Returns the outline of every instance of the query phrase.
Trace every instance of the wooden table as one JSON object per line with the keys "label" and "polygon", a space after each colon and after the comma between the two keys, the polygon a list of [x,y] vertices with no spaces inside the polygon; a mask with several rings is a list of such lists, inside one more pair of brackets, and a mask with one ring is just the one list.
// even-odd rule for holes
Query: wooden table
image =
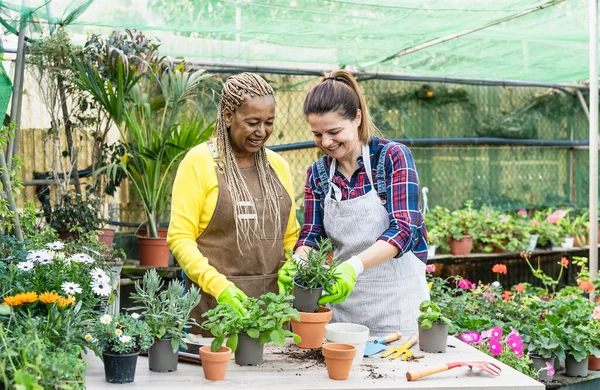
{"label": "wooden table", "polygon": [[[280,390],[303,389],[317,390],[322,389],[424,389],[428,388],[469,390],[482,389],[508,390],[519,389],[545,389],[544,385],[528,377],[454,338],[449,336],[447,354],[430,354],[419,351],[416,345],[412,349],[415,354],[424,356],[420,361],[406,362],[395,360],[383,359],[378,355],[364,358],[363,364],[352,368],[349,378],[343,382],[329,379],[324,363],[315,359],[305,360],[297,358],[309,352],[292,345],[280,348],[270,344],[265,347],[264,363],[256,367],[241,367],[231,361],[224,381],[213,382],[205,379],[200,364],[180,362],[176,373],[157,373],[149,371],[147,357],[139,357],[134,383],[121,385],[120,388],[166,389],[177,388],[182,389],[209,387],[213,389],[276,389]],[[478,369],[471,370],[465,367],[457,368],[412,382],[407,381],[405,375],[406,371],[435,366],[448,362],[478,360],[494,362],[502,368],[500,377],[492,377]],[[86,376],[86,386],[88,390],[112,388],[111,384],[105,382],[103,364],[94,354],[85,357],[89,364]],[[404,341],[396,341],[390,345],[399,346]]]}

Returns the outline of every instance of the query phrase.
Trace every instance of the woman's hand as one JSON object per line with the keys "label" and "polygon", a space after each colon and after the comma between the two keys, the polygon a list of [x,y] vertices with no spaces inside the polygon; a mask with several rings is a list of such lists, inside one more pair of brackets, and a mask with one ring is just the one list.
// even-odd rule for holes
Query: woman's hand
{"label": "woman's hand", "polygon": [[323,305],[328,303],[335,304],[345,301],[353,290],[355,285],[357,276],[364,271],[363,263],[358,256],[354,256],[338,266],[334,270],[334,282],[329,286],[324,287],[329,294],[322,296],[319,300],[319,304]]}

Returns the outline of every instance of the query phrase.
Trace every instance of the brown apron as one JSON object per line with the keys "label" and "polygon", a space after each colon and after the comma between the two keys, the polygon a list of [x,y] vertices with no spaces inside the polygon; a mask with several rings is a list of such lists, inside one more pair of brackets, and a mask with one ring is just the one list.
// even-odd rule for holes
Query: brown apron
{"label": "brown apron", "polygon": [[[260,218],[265,215],[269,220],[264,221],[264,231],[260,229],[253,241],[248,245],[241,243],[242,253],[238,249],[232,199],[228,190],[224,174],[216,167],[218,179],[219,192],[215,211],[207,227],[197,240],[198,248],[216,270],[225,276],[249,297],[258,297],[266,292],[278,292],[277,277],[277,272],[282,265],[284,257],[283,240],[291,207],[291,199],[282,184],[278,180],[277,187],[277,192],[279,196],[281,225],[279,236],[275,237],[274,223],[270,220],[268,210],[265,210],[265,202],[260,185],[257,168],[255,167],[240,169],[242,175],[255,204],[259,227],[262,222]],[[192,316],[200,325],[205,319],[201,315],[216,306],[218,301],[211,295],[202,290],[200,303],[192,312]],[[211,336],[209,332],[193,327],[191,332],[205,336]]]}

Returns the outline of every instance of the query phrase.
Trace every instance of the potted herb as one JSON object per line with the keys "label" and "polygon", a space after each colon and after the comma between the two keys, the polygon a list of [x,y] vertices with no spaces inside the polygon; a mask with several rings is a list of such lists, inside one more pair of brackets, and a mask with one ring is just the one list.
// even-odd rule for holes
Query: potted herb
{"label": "potted herb", "polygon": [[178,280],[171,280],[165,290],[163,280],[154,269],[150,269],[144,274],[142,286],[139,282],[135,282],[135,292],[130,295],[132,301],[139,305],[129,310],[141,310],[150,330],[153,340],[152,346],[149,350],[149,369],[158,372],[171,372],[177,370],[179,348],[188,348],[183,338],[187,335],[186,330],[192,325],[198,325],[195,320],[189,318],[192,310],[200,301],[200,291],[193,285],[186,293],[182,282]]}
{"label": "potted herb", "polygon": [[322,294],[324,287],[327,286],[334,277],[334,268],[339,265],[339,261],[329,259],[329,255],[332,251],[332,245],[330,239],[324,239],[319,242],[316,250],[314,249],[309,250],[306,260],[300,259],[292,263],[295,264],[294,289],[294,307],[301,312],[314,313],[318,311],[319,307],[318,301]]}
{"label": "potted herb", "polygon": [[419,324],[419,346],[422,351],[436,353],[444,353],[446,349],[448,332],[451,321],[443,315],[439,307],[434,303],[428,300],[424,300],[419,307],[421,313],[417,320]]}
{"label": "potted herb", "polygon": [[140,352],[150,347],[152,339],[149,327],[137,314],[121,314],[114,317],[105,314],[95,322],[91,331],[85,338],[90,340],[96,353],[101,352],[104,363],[106,381],[110,383],[130,383],[134,381],[137,358]]}
{"label": "potted herb", "polygon": [[291,318],[299,319],[298,311],[292,307],[291,302],[294,298],[290,295],[268,293],[262,295],[259,299],[249,298],[245,301],[243,307],[246,313],[242,315],[232,310],[226,305],[220,305],[206,313],[202,316],[207,318],[202,324],[203,328],[209,330],[215,338],[212,345],[212,351],[216,350],[223,342],[227,338],[226,344],[232,351],[236,351],[235,358],[236,363],[243,366],[260,364],[263,360],[264,344],[271,342],[279,346],[285,345],[285,337],[293,337],[295,342],[300,342],[299,336],[284,328],[285,323],[289,322]]}
{"label": "potted herb", "polygon": [[213,380],[223,380],[225,376],[229,361],[231,358],[232,349],[223,345],[226,339],[231,335],[234,324],[238,319],[240,315],[238,311],[230,305],[219,305],[202,315],[207,319],[201,324],[202,328],[209,330],[214,337],[210,346],[204,346],[200,347],[199,352],[200,358],[202,362],[203,370],[206,379]]}

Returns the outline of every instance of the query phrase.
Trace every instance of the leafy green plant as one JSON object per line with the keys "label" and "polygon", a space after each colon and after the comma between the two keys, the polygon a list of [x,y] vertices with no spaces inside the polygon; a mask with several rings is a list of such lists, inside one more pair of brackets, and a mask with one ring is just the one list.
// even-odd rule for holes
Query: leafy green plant
{"label": "leafy green plant", "polygon": [[139,315],[135,314],[120,314],[114,317],[107,314],[103,315],[95,321],[86,337],[90,341],[90,345],[100,357],[100,352],[105,352],[115,354],[126,354],[138,352],[148,349],[152,344],[152,337],[150,329],[145,321]]}
{"label": "leafy green plant", "polygon": [[447,317],[445,317],[442,313],[438,305],[428,300],[424,300],[419,307],[421,313],[417,319],[420,324],[421,328],[426,329],[431,328],[434,323],[444,323],[451,327],[452,323]]}
{"label": "leafy green plant", "polygon": [[292,319],[300,320],[298,311],[292,307],[293,296],[281,294],[269,293],[261,295],[260,299],[248,298],[243,305],[245,312],[243,316],[229,305],[220,305],[202,315],[207,319],[201,324],[202,328],[209,330],[215,338],[210,347],[216,352],[227,338],[226,345],[234,351],[237,347],[239,333],[246,333],[249,337],[257,339],[263,344],[271,342],[279,346],[284,346],[286,337],[293,337],[295,343],[300,342],[300,337],[292,332],[284,328],[284,324]]}
{"label": "leafy green plant", "polygon": [[55,206],[50,217],[50,226],[60,234],[72,234],[75,239],[79,238],[83,234],[97,231],[102,227],[103,223],[99,218],[100,206],[99,200],[94,195],[89,194],[84,198],[81,194],[71,193],[63,198],[60,204]]}
{"label": "leafy green plant", "polygon": [[171,280],[165,290],[163,280],[154,269],[150,269],[143,275],[143,282],[140,286],[139,281],[135,283],[135,292],[130,295],[131,300],[139,305],[128,309],[141,311],[154,339],[171,340],[171,346],[175,352],[181,347],[186,348],[186,344],[183,340],[187,334],[185,330],[194,325],[198,325],[194,319],[190,319],[191,310],[200,303],[200,291],[193,285],[186,293],[182,282],[178,280]]}
{"label": "leafy green plant", "polygon": [[296,269],[294,280],[296,283],[307,289],[323,288],[329,284],[334,277],[334,269],[341,262],[335,258],[331,262],[328,257],[332,250],[332,242],[328,239],[323,239],[318,244],[317,249],[310,249],[307,254],[307,259],[304,261],[293,261]]}

